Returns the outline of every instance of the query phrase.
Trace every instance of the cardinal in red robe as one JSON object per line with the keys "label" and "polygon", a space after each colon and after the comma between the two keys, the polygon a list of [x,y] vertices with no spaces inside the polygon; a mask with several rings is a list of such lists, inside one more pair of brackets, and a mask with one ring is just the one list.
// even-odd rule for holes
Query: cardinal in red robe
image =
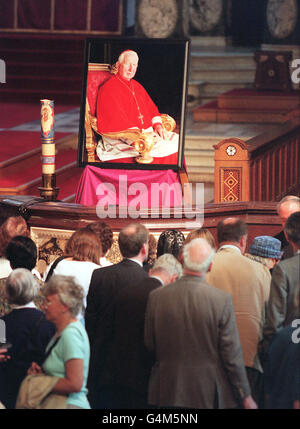
{"label": "cardinal in red robe", "polygon": [[[99,134],[104,133],[117,132],[135,128],[148,132],[153,132],[156,138],[156,143],[150,154],[155,157],[165,157],[177,153],[178,149],[178,134],[168,132],[163,128],[160,114],[157,107],[152,100],[143,86],[133,79],[138,67],[138,56],[136,52],[128,50],[123,52],[120,56],[116,64],[117,70],[117,74],[113,76],[100,87],[97,99],[97,126]],[[104,137],[99,143],[97,149],[97,153],[101,161],[106,161],[123,158],[138,156],[138,152],[130,145],[131,142],[123,138],[119,139],[115,139]]]}

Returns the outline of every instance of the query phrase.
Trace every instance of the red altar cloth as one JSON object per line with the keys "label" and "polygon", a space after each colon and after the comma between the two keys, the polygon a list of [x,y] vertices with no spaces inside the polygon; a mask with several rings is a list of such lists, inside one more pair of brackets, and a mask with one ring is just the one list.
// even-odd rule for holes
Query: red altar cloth
{"label": "red altar cloth", "polygon": [[81,176],[76,193],[75,202],[84,205],[94,205],[105,204],[118,205],[123,207],[140,202],[140,207],[148,208],[153,207],[182,207],[183,203],[182,190],[178,175],[178,173],[171,170],[132,170],[110,169],[103,169],[91,166],[86,166]]}

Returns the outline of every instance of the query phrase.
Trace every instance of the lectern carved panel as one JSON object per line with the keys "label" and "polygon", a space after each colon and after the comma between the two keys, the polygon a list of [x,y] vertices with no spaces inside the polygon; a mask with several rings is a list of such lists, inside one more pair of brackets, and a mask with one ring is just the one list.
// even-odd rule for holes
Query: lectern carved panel
{"label": "lectern carved panel", "polygon": [[223,168],[225,169],[221,169],[220,180],[220,202],[230,202],[241,201],[241,168],[229,169]]}

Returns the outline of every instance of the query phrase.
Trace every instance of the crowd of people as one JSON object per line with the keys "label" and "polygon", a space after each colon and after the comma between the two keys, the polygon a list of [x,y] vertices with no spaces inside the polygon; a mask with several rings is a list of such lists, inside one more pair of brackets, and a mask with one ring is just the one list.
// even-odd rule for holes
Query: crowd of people
{"label": "crowd of people", "polygon": [[0,310],[0,327],[5,326],[5,343],[0,348],[0,402],[7,408],[131,409],[164,408],[238,409],[277,408],[300,408],[300,198],[289,195],[278,204],[278,213],[282,223],[282,232],[275,237],[263,235],[255,237],[252,243],[247,243],[248,225],[240,218],[225,218],[217,224],[217,243],[208,229],[202,228],[191,231],[186,238],[180,230],[165,230],[157,241],[142,223],[132,223],[123,228],[118,235],[118,244],[123,259],[114,265],[106,258],[113,242],[113,233],[108,223],[98,221],[75,231],[68,241],[64,254],[49,265],[42,278],[35,272],[37,250],[23,218],[9,218],[0,228],[0,288],[4,290],[6,303]]}

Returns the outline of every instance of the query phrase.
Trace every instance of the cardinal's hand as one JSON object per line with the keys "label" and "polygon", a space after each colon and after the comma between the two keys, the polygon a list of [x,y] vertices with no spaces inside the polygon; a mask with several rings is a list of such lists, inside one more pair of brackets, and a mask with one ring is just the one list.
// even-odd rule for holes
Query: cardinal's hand
{"label": "cardinal's hand", "polygon": [[168,130],[167,132],[162,125],[163,124],[157,123],[153,125],[153,127],[154,131],[157,135],[165,140],[167,140],[169,136]]}

